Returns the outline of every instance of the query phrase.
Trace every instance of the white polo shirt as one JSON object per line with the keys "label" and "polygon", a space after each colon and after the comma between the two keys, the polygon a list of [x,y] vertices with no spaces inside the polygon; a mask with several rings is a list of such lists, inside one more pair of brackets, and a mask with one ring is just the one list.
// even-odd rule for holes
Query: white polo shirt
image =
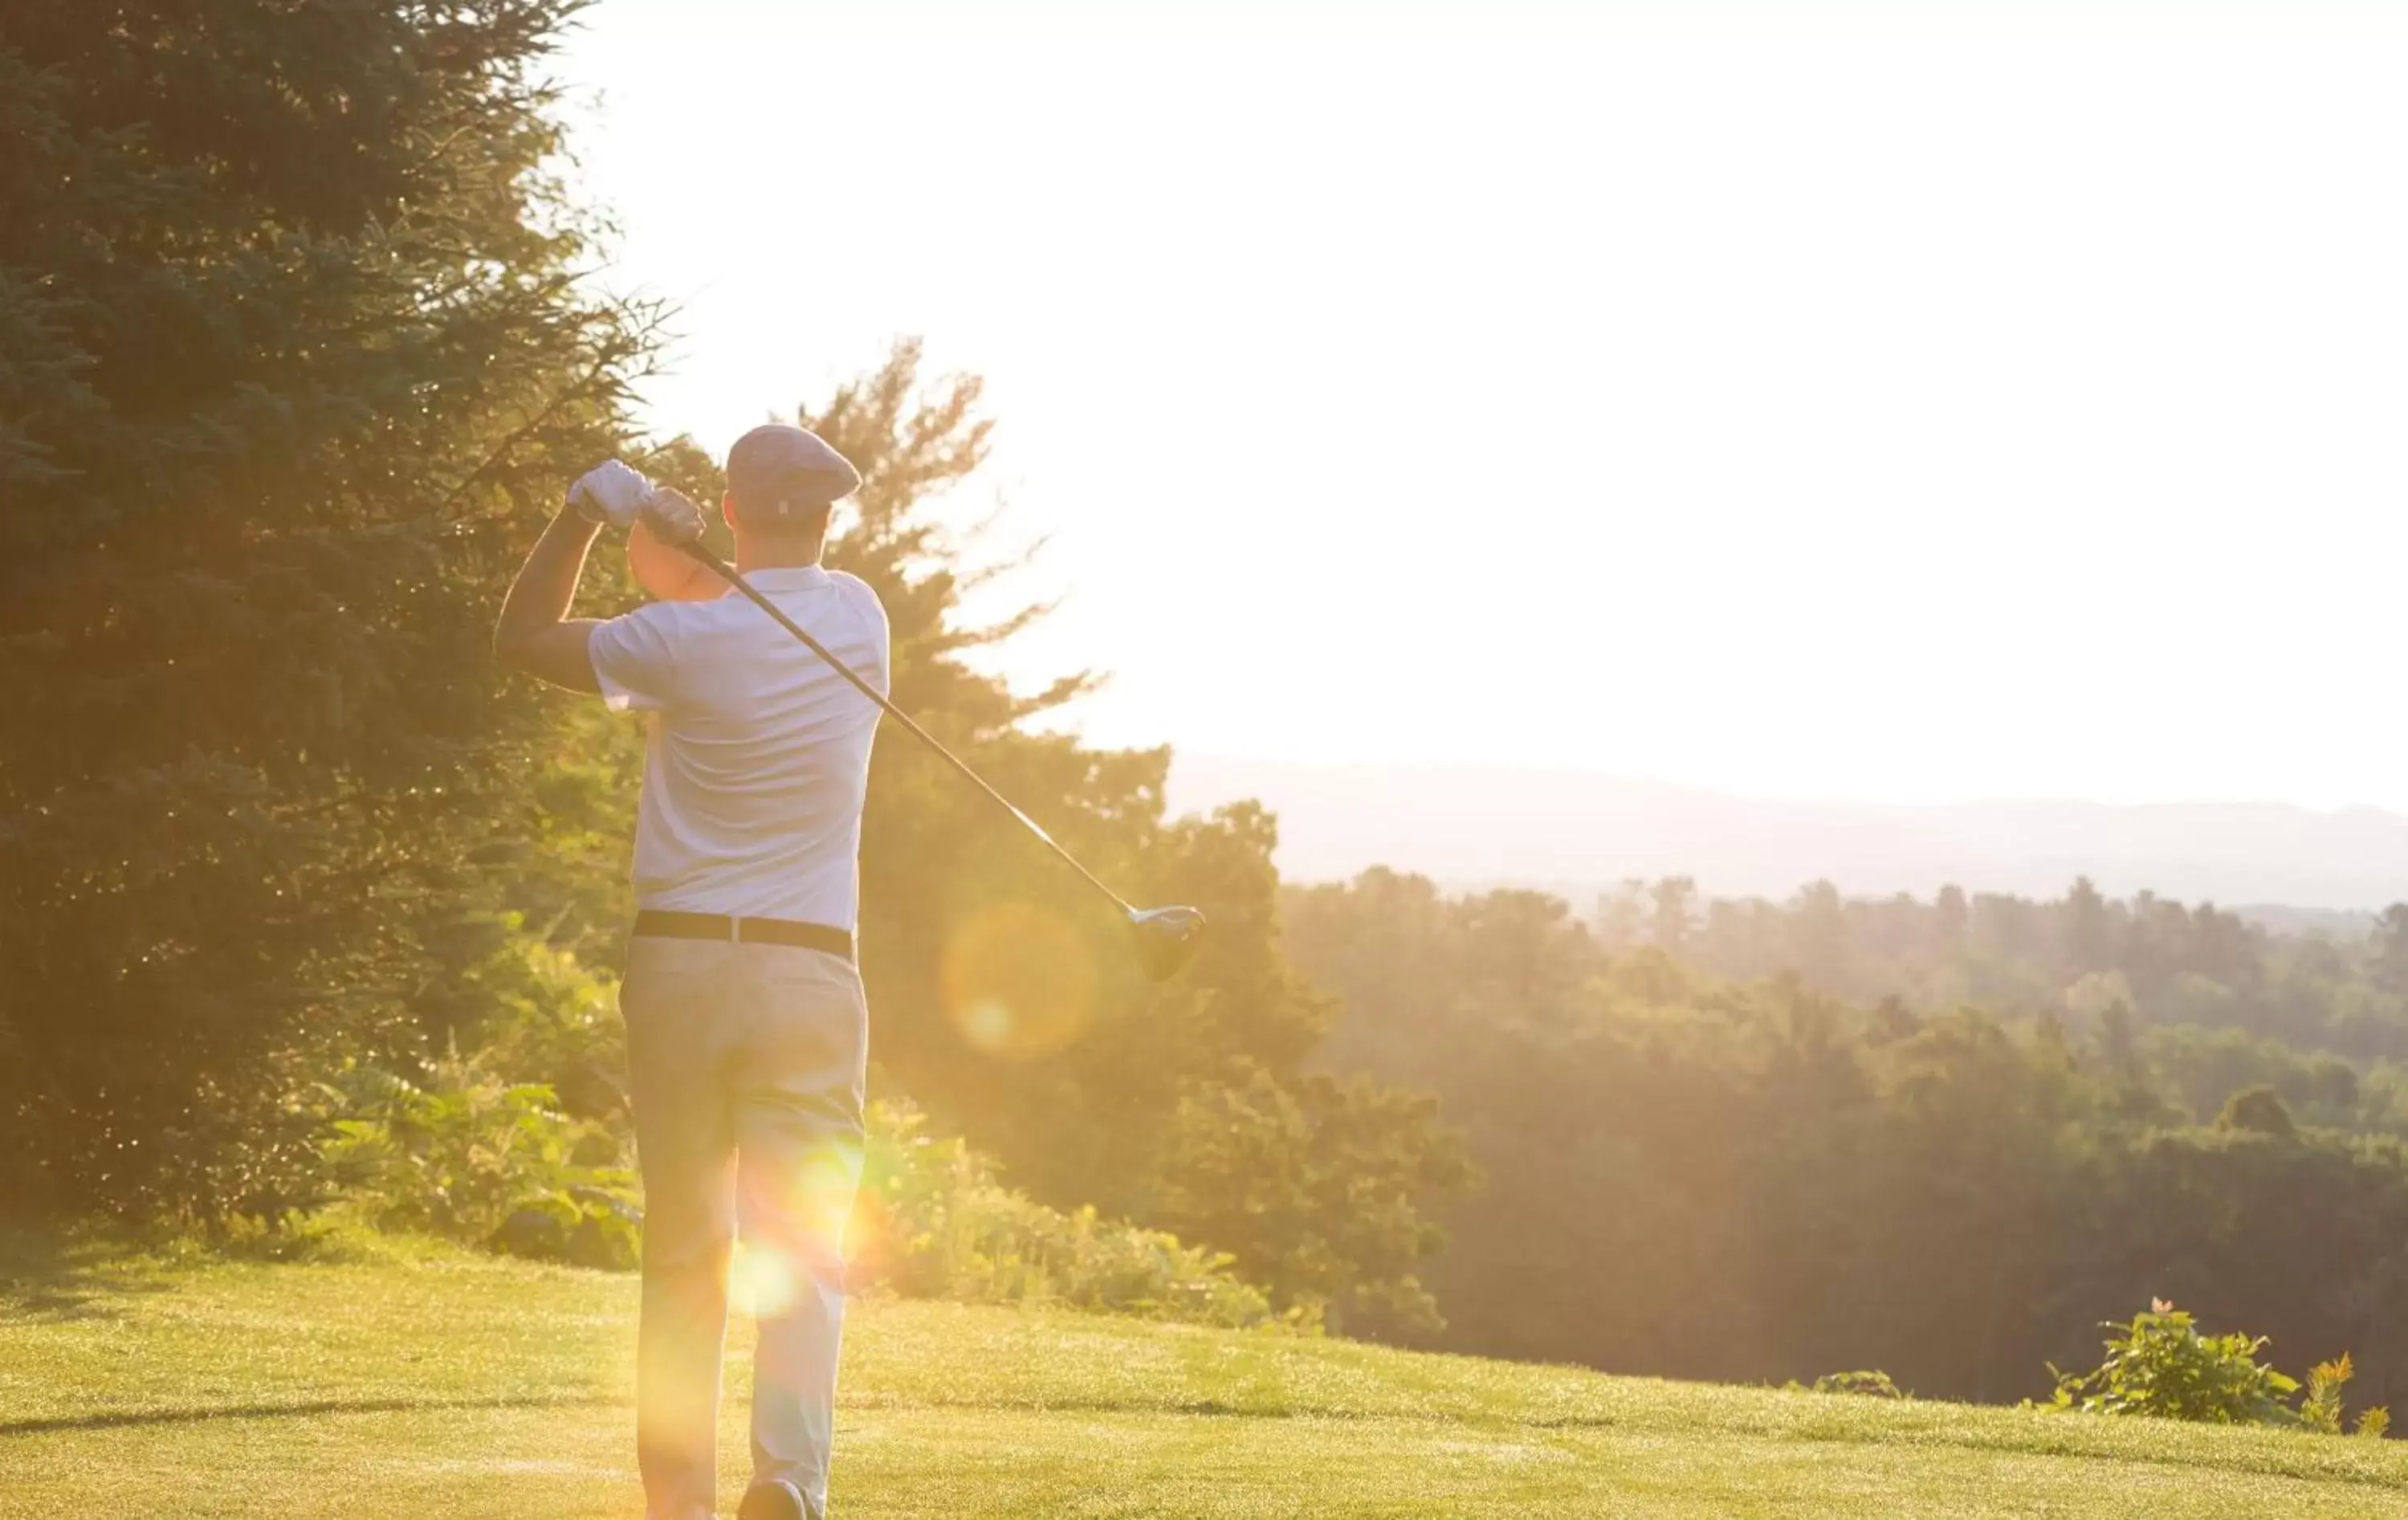
{"label": "white polo shirt", "polygon": [[[732,592],[710,602],[659,602],[597,625],[591,635],[588,657],[609,706],[652,715],[632,868],[638,907],[811,922],[852,930],[857,916],[860,822],[879,709],[750,601]],[[858,578],[813,566],[750,570],[748,580],[878,691],[889,690],[888,622],[874,592]]]}

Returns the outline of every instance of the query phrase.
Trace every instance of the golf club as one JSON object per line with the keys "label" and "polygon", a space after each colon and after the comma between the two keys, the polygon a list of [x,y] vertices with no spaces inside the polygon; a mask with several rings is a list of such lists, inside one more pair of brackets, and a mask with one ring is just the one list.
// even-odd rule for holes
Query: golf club
{"label": "golf club", "polygon": [[1130,904],[1084,866],[1041,826],[1002,795],[924,728],[867,682],[788,616],[703,542],[695,539],[681,546],[684,552],[727,581],[861,693],[866,695],[1027,829],[1115,907],[1125,917],[1135,936],[1140,962],[1149,978],[1157,982],[1168,980],[1190,961],[1206,922],[1201,911],[1189,905],[1140,909]]}

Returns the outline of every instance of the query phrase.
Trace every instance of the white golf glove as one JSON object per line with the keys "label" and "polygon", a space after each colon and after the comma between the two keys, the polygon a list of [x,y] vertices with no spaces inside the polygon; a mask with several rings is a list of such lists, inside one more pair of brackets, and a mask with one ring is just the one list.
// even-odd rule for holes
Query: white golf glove
{"label": "white golf glove", "polygon": [[652,537],[664,543],[673,547],[701,539],[708,525],[702,509],[676,488],[661,487],[654,490],[639,510],[639,517]]}
{"label": "white golf glove", "polygon": [[568,504],[592,522],[604,523],[623,530],[629,527],[656,492],[651,480],[614,457],[586,473],[577,480],[568,493]]}

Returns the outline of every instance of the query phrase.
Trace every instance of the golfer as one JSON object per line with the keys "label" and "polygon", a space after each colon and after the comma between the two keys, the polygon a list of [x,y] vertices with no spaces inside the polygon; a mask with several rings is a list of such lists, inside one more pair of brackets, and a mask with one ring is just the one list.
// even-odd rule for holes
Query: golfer
{"label": "golfer", "polygon": [[[716,1509],[716,1430],[730,1247],[742,1235],[760,1320],[751,1430],[752,1475],[739,1520],[823,1520],[844,1299],[842,1238],[860,1177],[867,1011],[854,958],[860,822],[878,708],[750,603],[710,581],[609,622],[566,617],[589,547],[602,525],[633,527],[648,552],[695,539],[705,525],[695,504],[613,460],[579,480],[521,570],[501,611],[494,646],[501,662],[651,718],[634,854],[638,911],[622,994],[645,1212],[637,1442],[650,1520],[709,1520]],[[775,424],[750,431],[730,451],[723,514],[735,534],[737,569],[879,691],[888,686],[887,620],[867,584],[820,566],[832,505],[860,486],[855,467],[811,432]]]}

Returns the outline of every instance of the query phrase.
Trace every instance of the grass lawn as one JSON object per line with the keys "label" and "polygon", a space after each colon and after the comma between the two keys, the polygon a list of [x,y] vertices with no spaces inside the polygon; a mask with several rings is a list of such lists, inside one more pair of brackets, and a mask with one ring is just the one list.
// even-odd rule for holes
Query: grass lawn
{"label": "grass lawn", "polygon": [[[857,1306],[849,1330],[834,1500],[839,1520],[904,1516],[2400,1516],[2408,1513],[2408,1444],[1708,1386],[1042,1312],[874,1301]],[[18,1237],[0,1241],[0,1515],[14,1520],[115,1514],[560,1520],[641,1515],[631,1451],[632,1279],[431,1252],[360,1266],[167,1262]],[[726,1412],[722,1458],[731,1506],[744,1455],[739,1375]]]}

